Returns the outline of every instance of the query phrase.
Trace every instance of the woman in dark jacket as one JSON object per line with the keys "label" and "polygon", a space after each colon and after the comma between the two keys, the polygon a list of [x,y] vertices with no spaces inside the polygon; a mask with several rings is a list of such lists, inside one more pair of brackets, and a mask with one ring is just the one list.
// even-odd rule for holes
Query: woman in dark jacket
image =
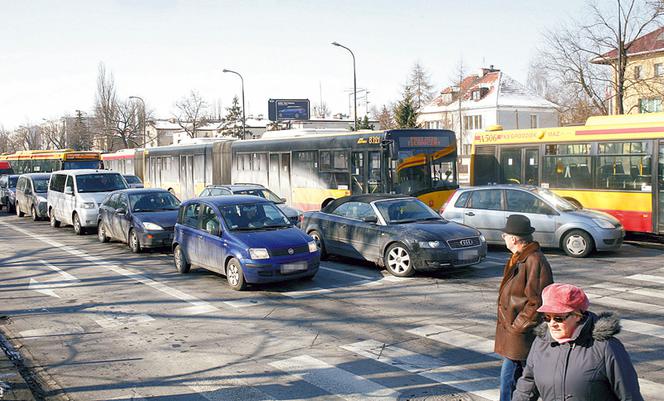
{"label": "woman in dark jacket", "polygon": [[544,313],[544,322],[536,331],[538,336],[532,345],[522,377],[518,381],[512,401],[534,401],[540,397],[544,401],[564,400],[569,401],[643,401],[640,391],[636,372],[628,355],[620,341],[613,336],[620,332],[619,319],[611,313],[603,313],[598,315],[587,311],[590,302],[582,289],[568,284],[552,284],[544,289],[542,294],[543,304],[537,311]]}

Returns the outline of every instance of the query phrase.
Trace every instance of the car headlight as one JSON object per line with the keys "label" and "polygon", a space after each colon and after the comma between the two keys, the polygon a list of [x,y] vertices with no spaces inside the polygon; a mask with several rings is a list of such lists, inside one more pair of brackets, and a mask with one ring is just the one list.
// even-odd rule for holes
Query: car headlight
{"label": "car headlight", "polygon": [[249,248],[249,254],[251,259],[267,259],[269,258],[269,254],[267,249],[265,248]]}
{"label": "car headlight", "polygon": [[308,242],[308,246],[310,254],[311,253],[315,252],[319,249],[318,248],[316,244],[315,241],[310,241],[312,242]]}
{"label": "car headlight", "polygon": [[84,209],[93,209],[96,207],[96,203],[92,202],[84,202],[80,204],[80,207]]}
{"label": "car headlight", "polygon": [[143,222],[142,224],[145,229],[148,230],[157,230],[155,231],[163,230],[163,228],[157,224],[149,222]]}
{"label": "car headlight", "polygon": [[479,236],[481,242],[483,243],[486,242],[486,238],[482,235]]}
{"label": "car headlight", "polygon": [[441,241],[419,241],[418,244],[420,248],[438,248],[444,245],[442,243]]}
{"label": "car headlight", "polygon": [[593,221],[596,224],[600,227],[606,229],[610,229],[615,228],[614,224],[607,220],[598,218],[594,218]]}

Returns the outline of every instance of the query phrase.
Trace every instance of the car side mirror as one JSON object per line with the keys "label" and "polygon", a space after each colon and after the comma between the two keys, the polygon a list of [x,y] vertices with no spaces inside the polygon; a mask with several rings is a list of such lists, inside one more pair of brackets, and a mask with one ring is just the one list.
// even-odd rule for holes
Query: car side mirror
{"label": "car side mirror", "polygon": [[287,199],[285,198],[280,198],[281,202],[282,202],[286,203],[287,201]]}
{"label": "car side mirror", "polygon": [[120,208],[116,210],[117,215],[126,215],[127,211],[125,208]]}
{"label": "car side mirror", "polygon": [[367,216],[362,219],[362,221],[366,223],[370,223],[374,224],[378,222],[377,216],[373,215],[375,216]]}
{"label": "car side mirror", "polygon": [[65,190],[65,194],[69,195],[73,195],[73,188],[71,187],[66,187]]}

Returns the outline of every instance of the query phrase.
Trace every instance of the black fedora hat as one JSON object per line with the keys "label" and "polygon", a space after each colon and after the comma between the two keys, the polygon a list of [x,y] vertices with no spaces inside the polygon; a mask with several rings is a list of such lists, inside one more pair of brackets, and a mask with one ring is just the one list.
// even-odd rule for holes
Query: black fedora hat
{"label": "black fedora hat", "polygon": [[535,230],[531,225],[529,218],[523,215],[514,214],[509,216],[505,226],[502,230],[503,232],[511,235],[522,236],[528,235],[532,234]]}

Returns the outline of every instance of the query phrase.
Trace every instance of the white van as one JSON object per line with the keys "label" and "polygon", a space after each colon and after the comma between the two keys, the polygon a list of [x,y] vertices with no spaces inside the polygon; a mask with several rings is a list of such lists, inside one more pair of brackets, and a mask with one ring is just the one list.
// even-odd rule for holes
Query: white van
{"label": "white van", "polygon": [[47,200],[48,210],[51,226],[55,228],[59,227],[61,223],[73,225],[75,233],[79,235],[85,234],[86,230],[97,226],[98,218],[98,207],[109,192],[128,188],[127,183],[120,173],[102,170],[79,169],[81,170],[64,170],[53,172],[50,179]]}

